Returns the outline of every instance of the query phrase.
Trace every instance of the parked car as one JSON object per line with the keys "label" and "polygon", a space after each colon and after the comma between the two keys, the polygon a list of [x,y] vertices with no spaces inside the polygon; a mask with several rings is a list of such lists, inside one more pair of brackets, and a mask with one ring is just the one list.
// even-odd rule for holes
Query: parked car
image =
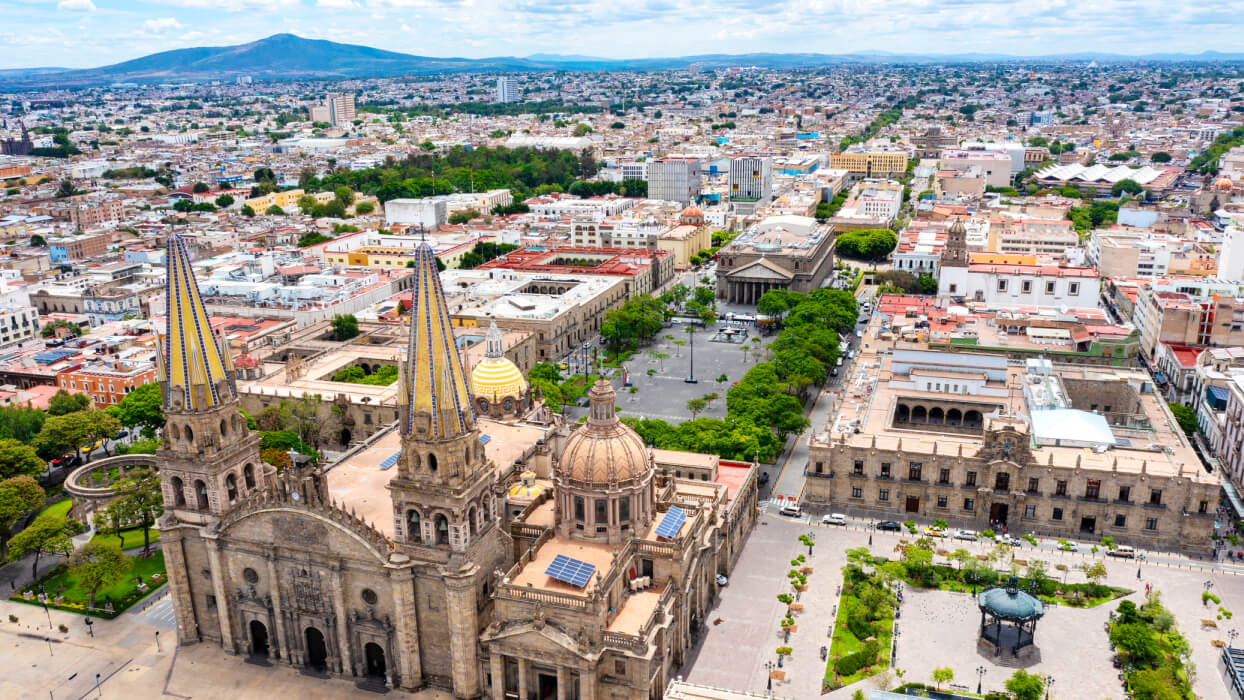
{"label": "parked car", "polygon": [[931,527],[927,527],[923,529],[923,534],[928,537],[943,538],[945,537],[945,532],[939,528]]}
{"label": "parked car", "polygon": [[889,531],[898,532],[902,531],[902,527],[900,523],[893,521],[882,521],[877,523],[876,529],[884,531]]}
{"label": "parked car", "polygon": [[1001,544],[1005,544],[1009,546],[1017,547],[1022,545],[1023,541],[1009,534],[1000,534],[995,536],[995,541]]}
{"label": "parked car", "polygon": [[953,534],[954,539],[971,541],[975,541],[977,538],[977,534],[974,530],[966,529],[959,529]]}
{"label": "parked car", "polygon": [[728,579],[725,575],[718,574],[716,577],[716,581],[719,586],[726,586],[728,583]]}
{"label": "parked car", "polygon": [[1136,550],[1133,547],[1125,545],[1120,545],[1108,551],[1108,555],[1123,558],[1136,558],[1137,556]]}
{"label": "parked car", "polygon": [[786,505],[781,507],[780,512],[781,515],[792,517],[798,517],[802,516],[801,508],[797,505]]}
{"label": "parked car", "polygon": [[1078,544],[1073,541],[1065,541],[1060,543],[1059,544],[1059,548],[1064,551],[1078,552]]}
{"label": "parked car", "polygon": [[839,513],[833,513],[823,516],[821,522],[826,525],[837,525],[846,526],[846,515]]}

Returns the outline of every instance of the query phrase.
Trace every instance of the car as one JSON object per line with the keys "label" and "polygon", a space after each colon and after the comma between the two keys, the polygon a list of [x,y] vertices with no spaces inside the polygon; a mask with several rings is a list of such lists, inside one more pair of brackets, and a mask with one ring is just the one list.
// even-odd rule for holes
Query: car
{"label": "car", "polygon": [[557,369],[564,371],[569,369],[569,365],[564,362],[562,362],[557,365]]}
{"label": "car", "polygon": [[97,441],[90,445],[85,446],[80,449],[83,454],[88,454],[100,448],[102,444],[102,441]]}
{"label": "car", "polygon": [[943,538],[945,537],[945,532],[939,528],[933,527],[927,527],[923,529],[923,534],[928,537]]}
{"label": "car", "polygon": [[822,516],[821,523],[827,525],[837,525],[846,526],[846,515],[839,513],[833,513]]}
{"label": "car", "polygon": [[1059,548],[1064,551],[1078,552],[1078,544],[1073,541],[1063,541],[1059,543]]}
{"label": "car", "polygon": [[876,530],[898,532],[902,531],[902,527],[898,522],[892,521],[879,521],[876,526]]}
{"label": "car", "polygon": [[1005,544],[1009,546],[1017,547],[1022,545],[1023,541],[1009,534],[1000,534],[995,536],[995,541],[1000,544]]}
{"label": "car", "polygon": [[762,486],[766,485],[769,481],[770,478],[768,472],[761,472],[758,477],[758,484]]}
{"label": "car", "polygon": [[781,507],[780,512],[781,515],[792,517],[798,517],[802,516],[801,508],[797,505],[786,505]]}
{"label": "car", "polygon": [[115,434],[112,438],[114,440],[120,440],[125,438],[129,436],[129,431],[125,429],[122,429]]}
{"label": "car", "polygon": [[1136,558],[1137,556],[1136,550],[1133,547],[1125,545],[1119,545],[1107,552],[1108,555],[1123,558]]}
{"label": "car", "polygon": [[974,530],[966,529],[959,529],[954,534],[954,539],[973,541],[977,540],[977,534]]}
{"label": "car", "polygon": [[725,575],[718,574],[716,577],[716,583],[720,586],[726,586],[728,583],[728,579]]}

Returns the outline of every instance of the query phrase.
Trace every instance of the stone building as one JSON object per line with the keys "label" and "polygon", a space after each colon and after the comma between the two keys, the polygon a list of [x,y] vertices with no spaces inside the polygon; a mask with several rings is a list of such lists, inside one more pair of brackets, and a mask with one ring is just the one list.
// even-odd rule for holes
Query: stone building
{"label": "stone building", "polygon": [[833,267],[834,227],[817,223],[813,217],[785,215],[766,218],[745,231],[718,252],[717,296],[729,303],[753,304],[769,289],[779,289],[807,294],[819,288]]}
{"label": "stone building", "polygon": [[871,326],[857,374],[848,379],[842,411],[825,430],[811,437],[805,501],[839,511],[887,519],[943,519],[955,526],[1097,540],[1110,535],[1115,541],[1156,549],[1209,552],[1219,488],[1217,475],[1206,472],[1146,373],[1132,369],[1052,365],[1043,360],[1011,361],[1001,356],[894,349],[883,341],[880,350]]}
{"label": "stone building", "polygon": [[[409,338],[400,368],[398,426],[326,470],[301,459],[280,471],[259,461],[258,440],[241,418],[230,357],[211,329],[181,239],[169,236],[169,321],[162,340],[161,371],[167,425],[158,455],[166,512],[160,523],[180,643],[210,642],[230,654],[247,655],[382,687],[445,689],[458,698],[606,698],[658,698],[703,627],[720,575],[728,573],[756,516],[756,467],[719,467],[712,480],[681,480],[654,472],[652,454],[614,414],[614,389],[605,381],[592,388],[590,421],[568,437],[560,420],[542,426],[477,417],[430,247],[417,250]],[[506,504],[520,473],[526,505],[514,516]],[[554,489],[535,488],[535,472],[548,470],[551,454]]]}

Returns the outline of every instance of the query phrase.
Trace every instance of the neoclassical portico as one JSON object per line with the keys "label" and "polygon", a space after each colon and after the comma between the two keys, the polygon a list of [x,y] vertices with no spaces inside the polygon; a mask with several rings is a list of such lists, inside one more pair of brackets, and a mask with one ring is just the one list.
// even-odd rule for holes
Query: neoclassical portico
{"label": "neoclassical portico", "polygon": [[794,275],[767,259],[761,258],[751,264],[728,273],[725,280],[725,298],[728,303],[755,304],[765,292],[775,289],[785,290],[789,288]]}

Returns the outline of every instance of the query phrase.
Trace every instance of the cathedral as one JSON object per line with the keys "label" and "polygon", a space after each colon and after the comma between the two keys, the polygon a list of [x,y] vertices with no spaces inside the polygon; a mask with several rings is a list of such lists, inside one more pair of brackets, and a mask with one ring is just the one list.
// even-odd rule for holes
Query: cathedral
{"label": "cathedral", "polygon": [[573,427],[541,410],[522,377],[506,368],[494,329],[484,367],[469,375],[461,362],[432,250],[424,244],[416,251],[408,343],[400,366],[398,425],[329,466],[298,459],[281,470],[259,460],[259,441],[239,411],[236,375],[226,343],[213,332],[182,240],[168,237],[167,325],[158,341],[166,427],[157,455],[165,508],[160,526],[180,644],[207,643],[255,664],[286,664],[313,673],[410,691],[439,687],[459,698],[566,700],[659,698],[708,624],[708,613],[756,518],[756,466],[651,449],[616,416],[614,388],[604,379],[591,386],[587,421]]}

